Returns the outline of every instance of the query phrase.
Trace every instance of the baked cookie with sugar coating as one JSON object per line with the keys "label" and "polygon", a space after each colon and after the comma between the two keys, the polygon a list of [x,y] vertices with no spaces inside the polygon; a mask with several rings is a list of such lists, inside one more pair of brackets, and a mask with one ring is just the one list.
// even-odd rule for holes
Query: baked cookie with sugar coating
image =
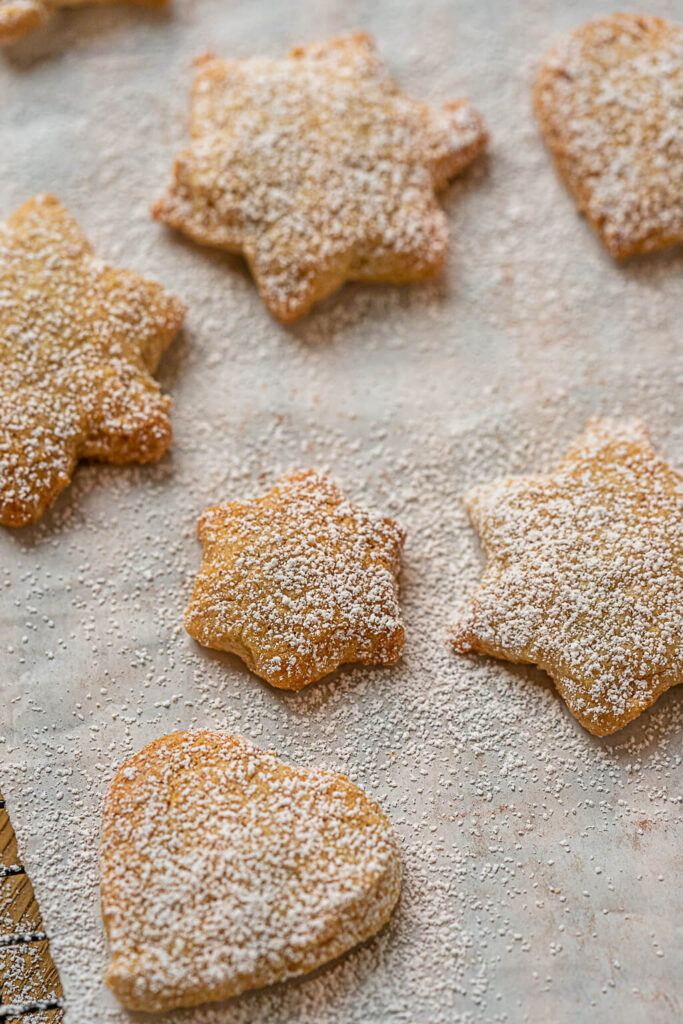
{"label": "baked cookie with sugar coating", "polygon": [[465,497],[465,505],[482,539],[487,562],[483,578],[455,635],[457,651],[473,651],[512,661],[535,664],[550,674],[570,711],[593,735],[604,736],[622,728],[683,678],[683,478],[657,456],[640,421],[615,422],[594,417],[552,474],[507,478],[474,488]]}
{"label": "baked cookie with sugar coating", "polygon": [[0,45],[9,45],[18,41],[38,28],[46,21],[49,16],[48,5],[40,0],[0,0]]}
{"label": "baked cookie with sugar coating", "polygon": [[[108,3],[113,0],[0,0],[0,45],[8,45],[18,41],[45,23],[54,12],[63,8]],[[126,0],[135,4],[157,7],[164,7],[169,0]]]}
{"label": "baked cookie with sugar coating", "polygon": [[0,229],[0,524],[16,527],[35,521],[68,483],[79,458],[93,458],[116,463],[157,461],[166,451],[172,435],[168,413],[170,402],[151,375],[162,354],[183,323],[185,307],[155,283],[129,271],[116,269],[98,260],[75,220],[54,196],[40,195],[21,206]]}
{"label": "baked cookie with sugar coating", "polygon": [[434,195],[484,148],[487,138],[482,119],[466,100],[451,102],[437,110],[405,97],[391,81],[368,34],[355,33],[293,49],[285,59],[220,60],[209,57],[200,60],[192,94],[191,145],[176,161],[172,183],[153,208],[153,217],[202,243],[244,254],[268,310],[281,321],[292,321],[308,311],[312,305],[350,279],[399,283],[424,279],[441,269],[447,250],[447,220]]}
{"label": "baked cookie with sugar coating", "polygon": [[404,640],[397,585],[404,534],[396,523],[348,502],[334,483],[312,470],[284,476],[266,496],[243,502],[232,502],[207,510],[198,521],[198,533],[203,545],[202,563],[185,619],[186,630],[202,645],[238,654],[251,670],[277,688],[297,690],[327,674],[343,663],[392,664],[401,657]]}
{"label": "baked cookie with sugar coating", "polygon": [[683,135],[681,107],[683,92],[683,26],[655,17],[618,13],[590,22],[576,30],[545,57],[534,86],[534,105],[543,136],[561,175],[573,195],[580,211],[587,216],[610,255],[619,259],[638,253],[645,253],[683,241]]}
{"label": "baked cookie with sugar coating", "polygon": [[123,1005],[136,1010],[158,1011],[222,999],[311,971],[378,932],[388,920],[400,892],[400,856],[396,836],[378,805],[344,776],[323,769],[290,767],[243,739],[216,731],[178,732],[149,744],[119,769],[105,797],[102,822],[100,864],[101,907],[112,959],[104,980]]}

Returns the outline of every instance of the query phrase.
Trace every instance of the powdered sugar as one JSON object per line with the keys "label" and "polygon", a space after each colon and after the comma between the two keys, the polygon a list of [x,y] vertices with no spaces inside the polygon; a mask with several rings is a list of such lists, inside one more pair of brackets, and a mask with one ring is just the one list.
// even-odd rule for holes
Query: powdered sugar
{"label": "powdered sugar", "polygon": [[648,251],[683,239],[683,27],[640,15],[617,14],[582,27],[568,37],[545,59],[536,84],[535,100],[543,130],[560,168],[582,209],[596,225],[609,251],[616,256]]}
{"label": "powdered sugar", "polygon": [[399,893],[400,863],[395,837],[381,811],[354,786],[327,771],[291,769],[241,739],[214,732],[178,733],[143,749],[114,780],[104,804],[101,867],[103,908],[112,954],[107,981],[123,1001],[134,1008],[161,1009],[169,1005],[192,1005],[300,974],[337,955],[378,930],[388,917]]}
{"label": "powdered sugar", "polygon": [[170,444],[169,404],[148,371],[155,369],[161,354],[181,325],[185,312],[181,302],[139,276],[115,270],[94,258],[76,223],[53,196],[41,195],[23,205],[0,231],[0,522],[16,527],[35,520],[68,483],[75,464],[82,457],[100,458],[115,462],[158,460]]}
{"label": "powdered sugar", "polygon": [[444,262],[447,244],[447,223],[433,193],[469,163],[487,142],[481,118],[465,100],[435,111],[402,95],[393,85],[367,36],[355,33],[297,49],[282,61],[256,57],[248,61],[203,60],[193,89],[192,146],[177,159],[173,183],[154,208],[155,217],[198,240],[245,254],[268,308],[283,321],[293,320],[348,279],[405,281],[418,280],[436,272]]}
{"label": "powdered sugar", "polygon": [[555,472],[546,476],[509,478],[475,488],[464,499],[481,535],[489,560],[484,580],[475,594],[470,614],[458,629],[458,649],[471,649],[544,667],[556,681],[574,715],[590,730],[600,735],[618,729],[652,703],[662,692],[683,679],[683,622],[680,595],[683,572],[683,480],[655,456],[640,422],[616,423],[594,419]]}
{"label": "powdered sugar", "polygon": [[267,496],[247,503],[236,502],[205,511],[197,528],[204,547],[203,562],[185,620],[187,631],[204,645],[240,654],[251,668],[274,685],[295,690],[326,675],[344,662],[393,663],[402,655],[404,633],[397,596],[397,579],[404,536],[397,524],[349,503],[331,481],[311,471],[284,477]]}
{"label": "powdered sugar", "polygon": [[[683,371],[678,340],[681,258],[675,251],[617,267],[578,217],[538,135],[529,100],[534,69],[554,36],[609,8],[607,1],[476,5],[453,0],[383,0],[362,11],[392,74],[410,96],[470,96],[491,127],[492,150],[445,193],[451,250],[443,277],[419,286],[348,285],[288,331],[270,319],[241,261],[187,243],[149,223],[148,209],[187,135],[187,97],[194,57],[208,49],[245,58],[355,27],[360,14],[343,6],[175,0],[173,16],[160,25],[123,6],[78,12],[0,65],[5,112],[1,133],[13,167],[2,183],[4,211],[50,186],[77,215],[98,254],[160,280],[189,303],[188,330],[169,349],[159,369],[163,390],[173,396],[174,442],[165,461],[146,468],[82,464],[71,486],[36,528],[0,535],[2,786],[42,908],[74,1024],[121,1024],[129,1020],[101,981],[108,960],[99,908],[97,859],[102,798],[117,767],[146,743],[179,728],[227,728],[294,764],[343,771],[380,802],[399,835],[404,869],[401,900],[383,933],[317,973],[217,1006],[158,1018],[205,1024],[386,1024],[457,1024],[615,1019],[630,1024],[671,1024],[679,976],[682,708],[679,686],[619,734],[599,741],[575,723],[544,673],[492,660],[457,657],[448,643],[457,608],[479,581],[485,560],[461,502],[468,488],[505,475],[551,471],[592,413],[645,420],[658,453],[675,467],[683,463],[680,405]],[[350,666],[296,694],[277,691],[249,673],[237,658],[198,647],[181,624],[198,566],[197,517],[227,497],[263,494],[286,472],[304,465],[324,470],[349,497],[395,518],[407,530],[399,592],[407,639],[403,657],[393,668]],[[653,2],[654,13],[671,14],[670,4]]]}

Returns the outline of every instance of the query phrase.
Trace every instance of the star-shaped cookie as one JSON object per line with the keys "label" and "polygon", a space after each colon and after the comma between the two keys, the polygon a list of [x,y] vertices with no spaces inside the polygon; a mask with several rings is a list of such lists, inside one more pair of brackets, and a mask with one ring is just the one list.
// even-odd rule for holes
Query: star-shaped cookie
{"label": "star-shaped cookie", "polygon": [[201,242],[245,255],[268,310],[281,321],[292,321],[307,312],[311,305],[351,279],[402,283],[427,278],[442,267],[447,250],[447,221],[433,194],[483,150],[487,139],[482,120],[465,99],[446,104],[438,111],[404,97],[391,81],[368,35],[353,34],[293,49],[286,59],[200,60],[192,94],[191,146],[176,160],[173,183],[153,208],[154,217]]}
{"label": "star-shaped cookie", "polygon": [[343,663],[392,664],[401,657],[404,642],[397,583],[404,534],[395,522],[349,503],[333,482],[311,470],[283,477],[267,495],[247,502],[232,502],[206,511],[198,522],[198,534],[203,544],[202,564],[185,618],[186,630],[202,645],[238,654],[255,673],[276,687],[295,691],[321,678]]}
{"label": "star-shaped cookie", "polygon": [[617,258],[647,252],[683,241],[683,137],[681,103],[683,92],[683,27],[658,18],[618,12],[580,27],[545,57],[534,86],[534,104],[544,138],[552,154],[560,174],[610,254]]}
{"label": "star-shaped cookie", "polygon": [[466,495],[465,505],[481,537],[488,562],[483,579],[455,636],[456,650],[488,654],[511,661],[537,664],[551,676],[573,715],[592,733],[601,737],[622,728],[683,677],[683,478],[657,456],[640,421],[616,422],[594,418],[553,473],[529,477],[512,477],[475,488]]}
{"label": "star-shaped cookie", "polygon": [[172,440],[167,399],[151,376],[163,352],[183,323],[185,308],[180,301],[138,274],[110,267],[96,258],[77,224],[55,197],[41,194],[23,205],[0,229],[0,524],[17,527],[36,520],[67,484],[79,458],[94,458],[116,463],[158,461]]}
{"label": "star-shaped cookie", "polygon": [[[0,0],[0,46],[15,43],[42,25],[59,9],[112,2],[112,0]],[[164,6],[169,0],[127,0],[136,4],[159,7]]]}
{"label": "star-shaped cookie", "polygon": [[101,906],[112,958],[104,979],[120,1001],[131,1009],[157,1011],[222,999],[313,970],[378,932],[389,918],[400,892],[400,855],[396,835],[378,805],[345,777],[323,769],[290,767],[238,737],[211,731],[176,733],[151,743],[120,767],[105,797],[101,832],[100,877]]}

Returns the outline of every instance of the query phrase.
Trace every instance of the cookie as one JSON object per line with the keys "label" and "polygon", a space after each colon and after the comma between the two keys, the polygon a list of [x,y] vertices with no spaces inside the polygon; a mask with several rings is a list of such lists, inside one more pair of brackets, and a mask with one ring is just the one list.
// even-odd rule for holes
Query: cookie
{"label": "cookie", "polygon": [[92,458],[117,463],[156,461],[167,451],[172,435],[168,413],[170,402],[151,375],[163,352],[182,325],[186,308],[155,283],[129,271],[115,269],[97,259],[76,222],[54,196],[40,195],[22,205],[0,229],[0,524],[16,527],[35,521],[68,483],[79,458]]}
{"label": "cookie", "polygon": [[[0,45],[7,45],[17,42],[45,23],[53,13],[62,8],[89,5],[110,2],[110,0],[0,0]],[[165,6],[168,0],[128,0],[134,3],[157,7]]]}
{"label": "cookie", "polygon": [[49,16],[48,6],[39,0],[0,0],[0,45],[8,45],[18,41],[42,25]]}
{"label": "cookie", "polygon": [[191,144],[176,161],[172,184],[153,208],[153,217],[203,243],[245,255],[267,308],[279,321],[293,321],[348,279],[405,283],[430,277],[442,267],[447,251],[447,220],[434,195],[485,147],[487,135],[481,118],[465,99],[448,103],[437,111],[405,97],[392,83],[368,35],[355,33],[293,49],[285,59],[200,60],[192,95]]}
{"label": "cookie", "polygon": [[400,891],[400,856],[394,832],[378,805],[345,777],[323,769],[290,767],[241,738],[214,731],[179,732],[151,743],[120,767],[104,800],[100,863],[101,907],[112,958],[104,979],[119,1000],[130,1009],[156,1011],[222,999],[313,970],[375,934],[388,920]]}
{"label": "cookie", "polygon": [[283,477],[266,496],[243,502],[232,502],[206,511],[198,522],[198,534],[203,544],[202,562],[185,620],[186,629],[201,645],[238,654],[252,671],[276,687],[295,691],[331,672],[342,663],[390,664],[400,659],[405,641],[396,585],[405,534],[396,523],[348,502],[334,483],[316,472],[307,471]]}
{"label": "cookie", "polygon": [[581,26],[545,57],[534,86],[534,105],[544,139],[551,152],[560,174],[575,198],[579,210],[587,216],[610,255],[618,259],[683,242],[683,133],[681,109],[683,90],[683,27],[656,17],[617,13]]}
{"label": "cookie", "polygon": [[640,421],[617,422],[594,418],[553,473],[526,477],[510,477],[472,489],[465,498],[466,507],[480,535],[487,558],[485,573],[455,634],[455,648],[538,666],[551,676],[573,715],[590,732],[600,737],[617,731],[654,703],[663,692],[683,680],[683,478],[657,456]]}

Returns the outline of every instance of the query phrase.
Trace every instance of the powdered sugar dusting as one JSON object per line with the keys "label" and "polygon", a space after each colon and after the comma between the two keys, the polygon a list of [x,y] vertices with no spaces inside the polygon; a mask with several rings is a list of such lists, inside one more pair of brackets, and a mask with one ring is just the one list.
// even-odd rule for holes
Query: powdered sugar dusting
{"label": "powdered sugar dusting", "polygon": [[184,304],[142,277],[111,268],[96,259],[76,223],[53,196],[41,195],[23,205],[0,230],[0,523],[16,527],[35,520],[67,484],[78,458],[89,457],[117,462],[158,460],[170,444],[169,401],[149,374],[183,322]]}
{"label": "powdered sugar dusting", "polygon": [[[199,1024],[394,1024],[475,1024],[612,1019],[631,1024],[673,1024],[679,978],[682,710],[680,686],[612,738],[593,738],[573,719],[544,672],[491,659],[457,657],[448,641],[457,610],[480,580],[484,559],[462,503],[463,493],[486,480],[552,470],[593,413],[646,421],[657,453],[672,466],[683,465],[680,401],[683,367],[678,341],[681,257],[677,250],[617,265],[593,239],[551,166],[529,103],[535,67],[555,35],[610,9],[607,0],[476,5],[462,0],[380,0],[363,11],[393,77],[413,97],[470,96],[490,124],[492,148],[443,194],[451,242],[443,276],[409,288],[350,284],[288,330],[271,320],[240,261],[187,242],[150,224],[148,209],[187,133],[186,101],[194,57],[210,48],[221,54],[284,53],[291,44],[356,28],[358,11],[339,5],[218,4],[213,0],[175,0],[173,16],[160,27],[126,7],[76,12],[0,66],[5,113],[0,132],[14,168],[0,183],[5,211],[48,186],[74,211],[99,254],[163,282],[188,301],[188,326],[161,362],[159,380],[173,399],[174,442],[164,460],[150,467],[79,466],[71,486],[35,528],[0,534],[2,604],[0,736],[1,783],[38,896],[74,1024],[126,1024],[130,1021],[101,980],[108,960],[99,907],[97,860],[102,798],[122,760],[174,729],[228,729],[293,764],[341,771],[379,801],[399,836],[403,864],[402,897],[383,932],[318,972],[218,1005],[159,1016],[159,1020]],[[349,666],[297,693],[274,690],[233,657],[197,646],[182,626],[198,565],[197,518],[226,497],[264,494],[280,475],[302,465],[324,470],[353,501],[394,517],[407,532],[399,590],[407,641],[402,659],[393,667]],[[652,0],[653,13],[672,16],[670,2]]]}
{"label": "powdered sugar dusting", "polygon": [[458,628],[457,647],[542,666],[555,680],[571,711],[587,728],[599,735],[621,728],[671,686],[683,680],[683,611],[680,600],[683,577],[683,479],[654,454],[641,422],[618,423],[594,419],[555,472],[546,476],[509,478],[473,489],[464,500],[482,538],[489,561],[483,582],[473,597],[471,612]]}
{"label": "powdered sugar dusting", "polygon": [[487,136],[480,117],[464,99],[435,111],[402,95],[390,80],[368,36],[357,34],[297,48],[284,60],[257,58],[246,61],[203,60],[193,88],[192,145],[176,162],[173,184],[154,208],[155,217],[200,241],[245,254],[268,308],[282,320],[292,320],[306,312],[312,304],[349,279],[403,281],[418,280],[436,272],[445,261],[448,222],[433,196],[484,147]]}
{"label": "powdered sugar dusting", "polygon": [[295,690],[322,677],[345,662],[394,663],[402,654],[404,633],[398,601],[397,579],[404,536],[397,524],[347,502],[335,484],[311,470],[283,478],[265,497],[246,503],[232,503],[206,511],[199,521],[198,532],[204,546],[202,565],[185,619],[187,631],[204,645],[240,654],[251,668],[274,685]]}
{"label": "powdered sugar dusting", "polygon": [[308,971],[376,932],[387,919],[399,894],[400,862],[395,836],[378,807],[346,780],[327,771],[291,769],[241,739],[214,732],[177,733],[145,748],[121,769],[107,793],[103,813],[101,867],[103,908],[112,956],[106,981],[129,1007],[160,1010],[169,1005],[189,1005],[234,994]]}
{"label": "powdered sugar dusting", "polygon": [[683,26],[640,15],[616,14],[579,28],[554,49],[542,65],[535,87],[536,106],[546,139],[582,210],[597,227],[609,251],[616,256],[644,252],[683,240]]}

